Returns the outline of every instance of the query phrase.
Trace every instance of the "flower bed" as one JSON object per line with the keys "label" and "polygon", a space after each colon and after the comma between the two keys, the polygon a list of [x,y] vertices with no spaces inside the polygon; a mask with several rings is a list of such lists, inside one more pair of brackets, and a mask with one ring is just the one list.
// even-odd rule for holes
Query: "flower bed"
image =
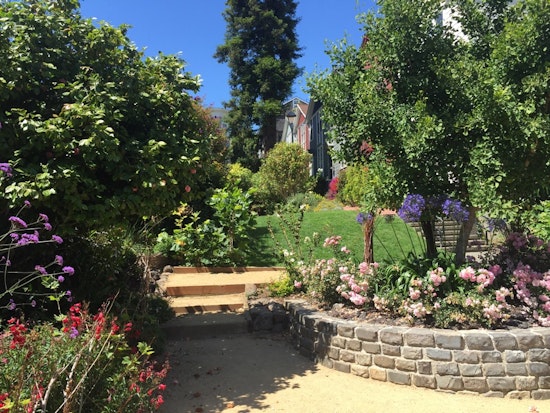
{"label": "flower bed", "polygon": [[486,396],[516,398],[550,399],[550,329],[543,327],[535,327],[524,329],[494,330],[451,330],[396,326],[390,326],[338,319],[313,310],[300,301],[288,301],[284,304],[290,314],[291,333],[295,344],[300,353],[330,368],[363,377],[403,385],[460,393],[475,393]]}

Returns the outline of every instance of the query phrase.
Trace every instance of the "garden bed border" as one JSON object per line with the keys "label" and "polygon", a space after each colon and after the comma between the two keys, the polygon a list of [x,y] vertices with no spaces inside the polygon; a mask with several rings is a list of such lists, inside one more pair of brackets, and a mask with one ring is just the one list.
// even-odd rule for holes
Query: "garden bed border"
{"label": "garden bed border", "polygon": [[477,394],[485,396],[541,400],[550,399],[550,328],[536,327],[525,329],[518,328],[503,330],[451,330],[396,326],[391,326],[338,319],[309,308],[304,301],[288,300],[284,303],[290,318],[290,329],[293,342],[301,354],[329,368],[367,378],[403,385],[457,393]]}

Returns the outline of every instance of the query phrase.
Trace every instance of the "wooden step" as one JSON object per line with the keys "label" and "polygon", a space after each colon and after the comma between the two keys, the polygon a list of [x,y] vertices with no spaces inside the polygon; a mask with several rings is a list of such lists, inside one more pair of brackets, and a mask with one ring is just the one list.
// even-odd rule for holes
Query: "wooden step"
{"label": "wooden step", "polygon": [[217,312],[235,312],[244,310],[247,306],[247,298],[244,292],[237,294],[231,294],[204,296],[202,296],[169,297],[168,300],[171,308],[175,311],[176,315],[189,314],[214,313]]}

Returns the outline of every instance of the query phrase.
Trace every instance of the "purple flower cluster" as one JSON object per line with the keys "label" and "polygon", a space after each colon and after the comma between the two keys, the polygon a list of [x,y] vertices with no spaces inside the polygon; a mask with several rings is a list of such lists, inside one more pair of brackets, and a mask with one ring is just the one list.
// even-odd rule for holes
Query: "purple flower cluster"
{"label": "purple flower cluster", "polygon": [[423,196],[419,194],[409,194],[405,199],[402,206],[398,211],[398,216],[405,222],[419,222],[426,205],[426,202]]}
{"label": "purple flower cluster", "polygon": [[11,177],[13,173],[12,167],[7,163],[0,163],[0,171],[4,173],[6,176]]}
{"label": "purple flower cluster", "polygon": [[468,219],[469,213],[467,209],[462,205],[460,201],[449,198],[445,196],[430,197],[426,198],[419,194],[409,194],[405,199],[402,206],[398,211],[398,215],[404,222],[417,222],[421,220],[422,214],[426,211],[441,211],[443,215],[458,222],[463,222]]}
{"label": "purple flower cluster", "polygon": [[372,214],[368,213],[360,212],[356,217],[356,220],[359,224],[363,225],[362,224],[369,221],[373,218]]}
{"label": "purple flower cluster", "polygon": [[441,207],[443,214],[448,217],[455,221],[460,222],[464,222],[468,220],[469,215],[469,211],[464,207],[462,205],[460,201],[447,198],[443,203]]}

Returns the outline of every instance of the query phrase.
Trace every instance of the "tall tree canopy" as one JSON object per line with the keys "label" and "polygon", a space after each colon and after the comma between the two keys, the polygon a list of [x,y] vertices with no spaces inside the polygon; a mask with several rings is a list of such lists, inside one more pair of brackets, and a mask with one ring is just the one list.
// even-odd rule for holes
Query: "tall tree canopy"
{"label": "tall tree canopy", "polygon": [[[443,194],[460,200],[474,210],[480,208],[490,216],[517,220],[523,210],[547,198],[550,192],[550,47],[550,2],[536,0],[523,0],[514,5],[504,0],[468,0],[411,2],[407,0],[380,0],[378,12],[363,16],[365,39],[360,49],[343,43],[330,49],[334,70],[317,74],[308,79],[312,96],[322,102],[324,119],[331,127],[328,134],[340,150],[335,154],[348,162],[368,162],[372,171],[382,171],[374,188],[386,187],[385,191],[373,195],[381,207],[397,207],[396,201],[411,193],[433,198]],[[454,11],[455,19],[447,22],[441,20],[445,6]]]}
{"label": "tall tree canopy", "polygon": [[227,63],[230,69],[231,100],[225,104],[229,110],[228,121],[228,131],[231,138],[231,154],[232,160],[252,169],[257,169],[259,165],[258,158],[259,151],[269,151],[276,142],[276,117],[281,113],[281,103],[291,95],[293,83],[302,71],[294,61],[301,56],[296,33],[296,27],[299,21],[295,15],[297,5],[295,0],[227,0],[226,9],[223,14],[227,25],[224,44],[218,46],[215,56],[219,62]]}
{"label": "tall tree canopy", "polygon": [[43,0],[9,1],[1,0],[0,8],[0,162],[9,164],[13,171],[12,177],[0,176],[0,187],[4,195],[0,201],[0,214],[28,199],[45,212],[55,215],[56,222],[65,224],[67,228],[99,227],[144,216],[168,213],[182,200],[188,200],[200,193],[199,186],[207,180],[213,160],[211,133],[215,132],[199,102],[194,101],[186,91],[197,91],[199,81],[184,70],[184,62],[175,56],[161,54],[155,58],[145,58],[126,36],[127,27],[114,28],[106,23],[95,26],[92,21],[81,17],[78,0]]}

